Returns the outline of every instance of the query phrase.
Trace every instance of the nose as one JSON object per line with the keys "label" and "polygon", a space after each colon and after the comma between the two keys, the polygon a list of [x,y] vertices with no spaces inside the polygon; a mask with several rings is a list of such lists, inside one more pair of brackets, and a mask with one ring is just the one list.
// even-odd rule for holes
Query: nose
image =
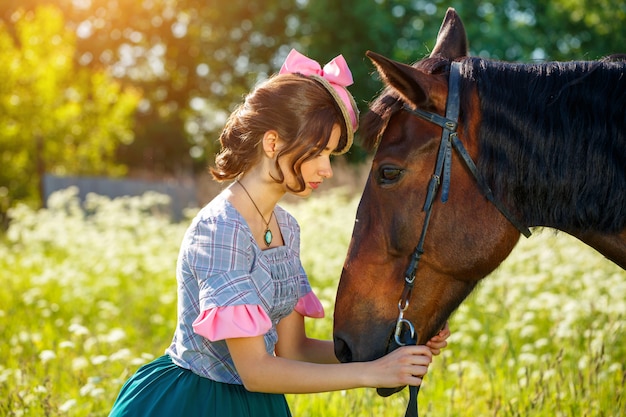
{"label": "nose", "polygon": [[324,157],[320,163],[320,165],[318,169],[318,173],[322,178],[329,179],[333,177],[333,172],[331,164],[330,159],[329,157]]}
{"label": "nose", "polygon": [[338,336],[334,337],[334,345],[335,355],[340,362],[345,363],[352,362],[352,353],[348,345],[344,339]]}

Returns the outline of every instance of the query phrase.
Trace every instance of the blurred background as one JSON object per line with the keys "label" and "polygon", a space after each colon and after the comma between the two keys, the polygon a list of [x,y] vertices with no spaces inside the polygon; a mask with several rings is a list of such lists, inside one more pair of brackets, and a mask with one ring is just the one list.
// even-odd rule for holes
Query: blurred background
{"label": "blurred background", "polygon": [[[198,205],[208,201],[206,166],[213,160],[220,129],[231,110],[254,85],[276,71],[292,46],[323,64],[340,53],[348,60],[356,83],[350,88],[363,113],[381,86],[365,53],[369,49],[409,64],[425,56],[432,47],[447,7],[455,7],[463,20],[468,34],[471,54],[510,61],[555,60],[593,60],[612,53],[626,52],[626,4],[621,0],[505,0],[501,1],[379,0],[219,0],[0,0],[0,226],[0,230],[8,225],[7,210],[19,201],[40,208],[53,190],[82,181],[81,192],[96,191],[103,194],[136,193],[150,187],[174,196],[181,204]],[[348,155],[340,158],[339,166],[359,166],[368,156],[357,145]]]}
{"label": "blurred background", "polygon": [[[217,138],[228,114],[254,85],[276,71],[292,46],[323,64],[341,53],[346,57],[356,83],[350,88],[363,113],[382,86],[365,54],[368,49],[410,64],[429,54],[447,7],[456,7],[467,29],[471,54],[508,61],[589,60],[626,51],[626,2],[622,0],[454,0],[0,0],[0,315],[0,416],[105,417],[121,386],[136,368],[164,352],[176,322],[175,267],[179,244],[188,223],[160,215],[169,203],[177,219],[211,199],[220,186],[209,180],[206,169],[218,147]],[[623,270],[568,235],[537,231],[532,239],[522,240],[515,251],[454,314],[450,346],[434,364],[420,396],[420,410],[428,415],[463,416],[626,416],[626,281]],[[302,263],[327,312],[326,319],[306,321],[311,337],[330,338],[334,298],[370,157],[356,144],[349,153],[334,160],[335,176],[327,196],[284,205],[302,224]],[[294,416],[398,416],[406,408],[406,393],[382,400],[372,389],[287,397]],[[141,194],[132,198],[106,198]]]}

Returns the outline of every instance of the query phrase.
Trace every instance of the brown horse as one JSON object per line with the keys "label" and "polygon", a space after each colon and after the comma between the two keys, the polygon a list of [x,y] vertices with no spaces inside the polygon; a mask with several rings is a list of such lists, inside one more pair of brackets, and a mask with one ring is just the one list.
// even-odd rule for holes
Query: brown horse
{"label": "brown horse", "polygon": [[335,354],[342,362],[376,359],[403,342],[393,336],[413,329],[421,345],[434,335],[480,280],[490,273],[508,256],[527,227],[549,227],[572,234],[626,270],[626,65],[621,57],[589,62],[506,63],[467,56],[467,35],[460,19],[454,10],[449,8],[430,56],[410,66],[367,52],[387,87],[371,105],[360,126],[366,145],[376,150],[369,177],[362,195],[350,245],[339,284],[334,315]]}

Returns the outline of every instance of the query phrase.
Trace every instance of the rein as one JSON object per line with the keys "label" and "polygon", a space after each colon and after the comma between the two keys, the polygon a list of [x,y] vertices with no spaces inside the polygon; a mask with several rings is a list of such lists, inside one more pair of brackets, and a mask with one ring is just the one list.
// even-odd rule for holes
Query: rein
{"label": "rein", "polygon": [[[418,266],[422,255],[425,238],[432,212],[432,206],[441,185],[441,199],[443,203],[447,202],[449,193],[452,147],[456,150],[480,187],[485,196],[524,236],[528,237],[532,234],[529,229],[521,224],[493,195],[493,193],[479,172],[471,157],[459,139],[457,132],[460,107],[460,85],[461,79],[459,62],[453,62],[450,67],[449,84],[445,117],[419,109],[413,109],[404,103],[403,109],[416,116],[442,127],[442,135],[434,172],[429,183],[423,209],[425,217],[419,241],[412,255],[404,276],[404,288],[398,303],[399,313],[395,328],[394,337],[395,343],[400,346],[413,345],[417,343],[418,336],[412,323],[404,317],[404,312],[408,309]],[[420,387],[409,386],[410,396],[405,417],[418,417],[417,395]]]}

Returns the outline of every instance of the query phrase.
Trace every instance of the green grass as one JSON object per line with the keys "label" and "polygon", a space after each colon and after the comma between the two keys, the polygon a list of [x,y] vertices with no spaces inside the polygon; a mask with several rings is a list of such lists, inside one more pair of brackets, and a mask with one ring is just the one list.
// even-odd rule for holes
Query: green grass
{"label": "green grass", "polygon": [[[80,207],[72,190],[56,194],[48,210],[32,211],[23,207],[13,211],[15,219],[0,247],[0,416],[106,416],[123,382],[142,364],[163,353],[171,339],[176,313],[174,266],[186,223],[172,224],[157,214],[164,197],[150,194],[141,198],[110,200],[93,196],[86,210]],[[419,399],[421,416],[625,416],[624,386],[626,382],[626,273],[575,239],[546,230],[524,239],[496,272],[487,278],[450,319],[450,345],[434,362],[423,385]],[[301,224],[303,263],[328,314],[325,319],[307,321],[309,333],[322,338],[331,338],[334,295],[352,229],[357,200],[339,190],[286,206]],[[287,396],[294,416],[403,416],[408,392],[382,399],[370,388],[342,392]]]}

